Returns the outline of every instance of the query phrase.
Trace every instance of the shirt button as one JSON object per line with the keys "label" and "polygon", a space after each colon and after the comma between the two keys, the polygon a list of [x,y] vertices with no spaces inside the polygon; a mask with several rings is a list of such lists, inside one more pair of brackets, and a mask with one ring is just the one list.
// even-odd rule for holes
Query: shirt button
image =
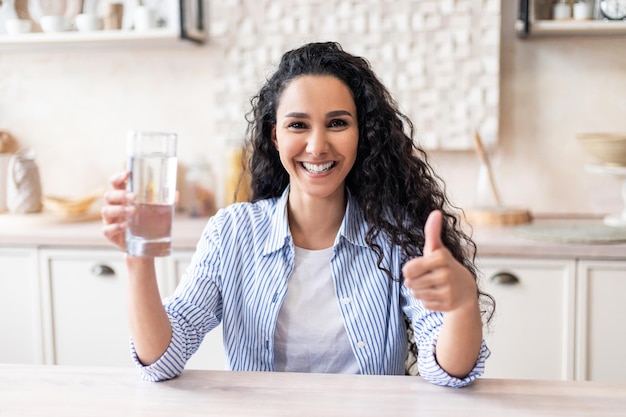
{"label": "shirt button", "polygon": [[366,345],[367,344],[363,341],[359,341],[356,345],[359,349],[361,349],[365,347]]}
{"label": "shirt button", "polygon": [[351,304],[351,298],[349,297],[345,297],[341,299],[341,303],[345,305],[349,304],[350,302]]}

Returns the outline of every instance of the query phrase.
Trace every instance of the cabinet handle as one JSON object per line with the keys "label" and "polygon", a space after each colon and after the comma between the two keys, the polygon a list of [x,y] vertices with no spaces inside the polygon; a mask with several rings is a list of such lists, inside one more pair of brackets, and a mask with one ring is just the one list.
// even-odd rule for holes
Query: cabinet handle
{"label": "cabinet handle", "polygon": [[495,274],[490,278],[490,281],[496,284],[503,285],[515,285],[519,283],[521,281],[514,274],[507,272],[499,272]]}
{"label": "cabinet handle", "polygon": [[116,275],[114,269],[107,265],[97,264],[98,265],[94,265],[91,269],[91,272],[93,275],[103,277]]}

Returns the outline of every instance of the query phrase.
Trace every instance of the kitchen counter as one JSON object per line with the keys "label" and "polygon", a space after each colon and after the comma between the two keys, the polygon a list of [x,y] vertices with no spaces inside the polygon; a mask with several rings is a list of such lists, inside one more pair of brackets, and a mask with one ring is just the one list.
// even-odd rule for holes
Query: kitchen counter
{"label": "kitchen counter", "polygon": [[[528,239],[515,235],[513,227],[477,227],[470,233],[478,246],[478,256],[526,256],[540,258],[578,258],[583,257],[589,259],[626,259],[626,244],[588,244],[554,243]],[[94,216],[90,221],[78,222],[67,222],[39,219],[34,215],[34,220],[25,221],[22,216],[14,221],[7,215],[0,215],[0,246],[76,247],[96,247],[113,248],[101,233],[102,223]],[[194,249],[208,218],[192,218],[180,215],[176,217],[173,224],[173,248],[178,249]],[[570,219],[566,220],[538,219],[532,223],[538,225],[552,223],[558,221],[571,223],[596,225],[601,223],[601,219]]]}
{"label": "kitchen counter", "polygon": [[466,417],[515,416],[621,416],[626,408],[626,383],[611,383],[486,379],[480,379],[468,387],[457,389],[435,386],[418,377],[402,376],[371,376],[324,374],[214,371],[185,370],[177,379],[157,383],[141,381],[135,368],[96,368],[35,365],[0,365],[0,416],[94,416],[138,415],[155,417],[179,415],[184,416],[323,416],[327,417],[412,416],[446,417],[462,415]]}

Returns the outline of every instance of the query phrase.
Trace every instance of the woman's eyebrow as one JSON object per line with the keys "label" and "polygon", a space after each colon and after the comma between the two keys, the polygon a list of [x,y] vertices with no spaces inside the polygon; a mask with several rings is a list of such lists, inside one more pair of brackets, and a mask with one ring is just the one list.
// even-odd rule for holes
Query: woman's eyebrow
{"label": "woman's eyebrow", "polygon": [[352,115],[349,111],[345,110],[334,110],[336,111],[332,111],[327,114],[327,117],[348,116],[352,117]]}
{"label": "woman's eyebrow", "polygon": [[[329,117],[348,116],[352,117],[352,115],[349,111],[345,110],[336,110],[328,113],[327,113],[326,117]],[[309,119],[310,117],[307,113],[299,112],[290,112],[284,115],[284,117],[298,118],[302,118]]]}
{"label": "woman's eyebrow", "polygon": [[284,118],[285,117],[300,118],[310,118],[310,116],[308,114],[300,112],[292,112],[285,114]]}

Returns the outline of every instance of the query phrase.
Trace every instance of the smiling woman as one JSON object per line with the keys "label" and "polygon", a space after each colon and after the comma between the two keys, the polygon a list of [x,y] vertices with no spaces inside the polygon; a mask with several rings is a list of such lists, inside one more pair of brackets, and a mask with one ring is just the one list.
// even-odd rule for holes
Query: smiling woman
{"label": "smiling woman", "polygon": [[[173,296],[160,303],[153,259],[126,256],[131,291],[130,316],[134,358],[146,380],[162,380],[178,376],[207,333],[223,324],[225,350],[231,370],[345,373],[396,375],[405,373],[410,348],[421,376],[435,384],[457,387],[469,384],[482,374],[489,351],[482,338],[481,301],[484,297],[477,287],[471,240],[464,234],[437,177],[427,161],[426,153],[414,144],[411,121],[402,114],[365,59],[345,52],[338,43],[310,43],[285,53],[277,69],[252,100],[247,141],[252,201],[232,204],[209,219],[185,277]],[[125,175],[116,176],[103,211],[105,236],[124,250]],[[407,334],[415,335],[410,345]]]}

